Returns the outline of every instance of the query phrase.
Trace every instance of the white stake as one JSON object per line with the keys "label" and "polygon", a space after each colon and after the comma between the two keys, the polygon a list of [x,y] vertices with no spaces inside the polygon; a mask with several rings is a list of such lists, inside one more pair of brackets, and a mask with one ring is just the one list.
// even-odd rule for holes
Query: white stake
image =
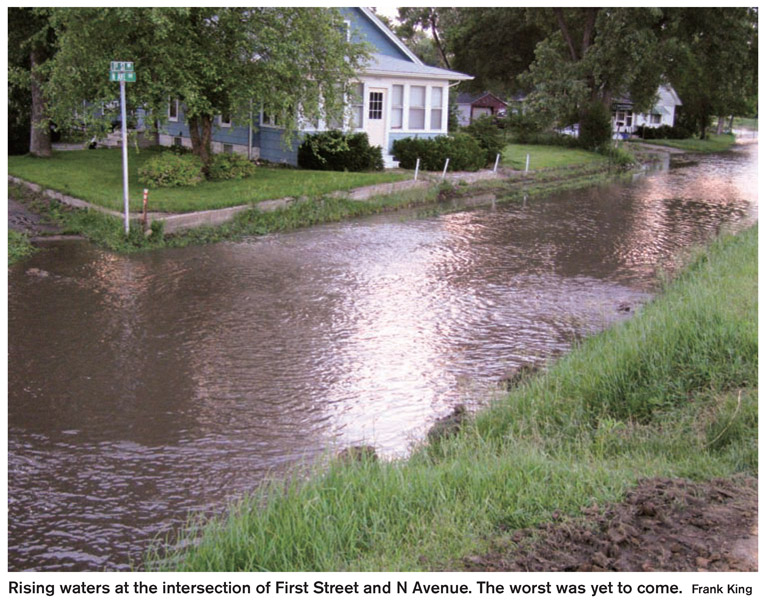
{"label": "white stake", "polygon": [[500,158],[500,154],[497,154],[493,171],[494,173],[497,172],[497,168],[499,163]]}
{"label": "white stake", "polygon": [[419,170],[420,162],[420,158],[417,158],[415,169],[414,180],[415,182],[417,179]]}
{"label": "white stake", "polygon": [[526,157],[526,165],[525,172],[527,172],[529,171],[530,159],[530,154],[528,153]]}
{"label": "white stake", "polygon": [[124,214],[125,234],[129,234],[129,202],[128,179],[128,153],[127,130],[126,105],[126,85],[124,79],[120,81],[120,87],[122,131],[123,186],[124,202]]}
{"label": "white stake", "polygon": [[446,174],[449,163],[449,158],[446,158],[445,166],[443,171],[442,178],[444,181]]}

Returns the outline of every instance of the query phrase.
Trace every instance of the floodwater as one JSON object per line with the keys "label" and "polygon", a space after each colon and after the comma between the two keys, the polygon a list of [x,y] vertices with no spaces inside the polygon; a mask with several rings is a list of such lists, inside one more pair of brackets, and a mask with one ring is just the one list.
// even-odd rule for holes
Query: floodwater
{"label": "floodwater", "polygon": [[523,363],[550,359],[568,350],[575,339],[627,317],[654,292],[661,273],[673,271],[685,250],[723,230],[736,231],[757,221],[757,144],[612,186],[422,218],[397,214],[216,245],[125,256],[104,252],[82,242],[62,242],[9,270],[9,563],[11,570],[129,570],[153,539],[175,531],[191,513],[214,513],[270,475],[352,444],[372,443],[383,456],[404,456],[436,419],[460,402],[474,408],[488,401],[499,380]]}

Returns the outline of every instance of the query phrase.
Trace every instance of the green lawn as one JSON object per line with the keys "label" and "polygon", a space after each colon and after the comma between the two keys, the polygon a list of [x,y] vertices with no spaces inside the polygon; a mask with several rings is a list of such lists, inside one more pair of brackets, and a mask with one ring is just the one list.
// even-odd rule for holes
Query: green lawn
{"label": "green lawn", "polygon": [[[329,172],[259,167],[253,177],[237,181],[205,182],[197,186],[150,190],[149,211],[187,212],[228,207],[265,200],[286,197],[316,196],[339,190],[347,190],[363,186],[402,180],[408,177],[402,174],[387,172],[363,173]],[[56,152],[51,159],[41,159],[28,156],[9,156],[7,173],[104,207],[119,210],[123,207],[121,150],[115,149]],[[129,157],[130,206],[132,211],[142,210],[143,184],[138,181],[138,169],[158,152],[146,150],[138,152],[130,150]]]}
{"label": "green lawn", "polygon": [[683,139],[651,139],[643,141],[645,143],[670,147],[680,149],[691,152],[704,153],[711,153],[725,151],[735,144],[735,137],[732,135],[718,135],[708,134],[708,139],[702,140],[697,138]]}
{"label": "green lawn", "polygon": [[576,166],[607,162],[606,158],[599,154],[589,151],[558,146],[546,145],[535,145],[509,144],[503,149],[501,161],[503,165],[519,170],[524,170],[526,165],[526,156],[530,154],[530,170]]}

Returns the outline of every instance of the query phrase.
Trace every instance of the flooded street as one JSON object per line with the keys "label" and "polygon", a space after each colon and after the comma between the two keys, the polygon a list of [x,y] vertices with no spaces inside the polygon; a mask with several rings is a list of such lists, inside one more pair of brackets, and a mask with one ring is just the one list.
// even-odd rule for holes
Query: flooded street
{"label": "flooded street", "polygon": [[462,402],[473,409],[488,402],[499,380],[526,362],[545,361],[564,353],[579,338],[626,318],[653,294],[662,274],[673,272],[690,246],[707,241],[720,230],[735,232],[757,221],[757,143],[619,184],[425,218],[394,214],[216,245],[121,256],[78,242],[60,242],[9,270],[9,469],[9,565],[11,570],[129,570],[152,540],[180,527],[190,513],[214,513],[273,473],[353,444],[373,444],[383,457],[403,456],[424,436],[434,420]]}

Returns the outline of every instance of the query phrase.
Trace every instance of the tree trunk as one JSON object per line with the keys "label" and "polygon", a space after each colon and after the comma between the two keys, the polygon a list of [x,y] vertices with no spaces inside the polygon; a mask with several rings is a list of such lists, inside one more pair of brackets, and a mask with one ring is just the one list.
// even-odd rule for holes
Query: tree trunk
{"label": "tree trunk", "polygon": [[50,121],[47,114],[46,105],[41,86],[40,77],[35,68],[45,61],[44,51],[38,48],[33,48],[30,54],[31,66],[31,90],[32,102],[31,111],[30,154],[42,157],[48,157],[52,156],[50,125]]}
{"label": "tree trunk", "polygon": [[723,134],[723,130],[725,118],[723,116],[719,116],[717,125],[716,134],[719,135]]}
{"label": "tree trunk", "polygon": [[211,151],[212,116],[206,115],[201,115],[189,118],[189,129],[193,153],[201,159],[203,166],[202,168],[205,175],[207,175],[212,156]]}

